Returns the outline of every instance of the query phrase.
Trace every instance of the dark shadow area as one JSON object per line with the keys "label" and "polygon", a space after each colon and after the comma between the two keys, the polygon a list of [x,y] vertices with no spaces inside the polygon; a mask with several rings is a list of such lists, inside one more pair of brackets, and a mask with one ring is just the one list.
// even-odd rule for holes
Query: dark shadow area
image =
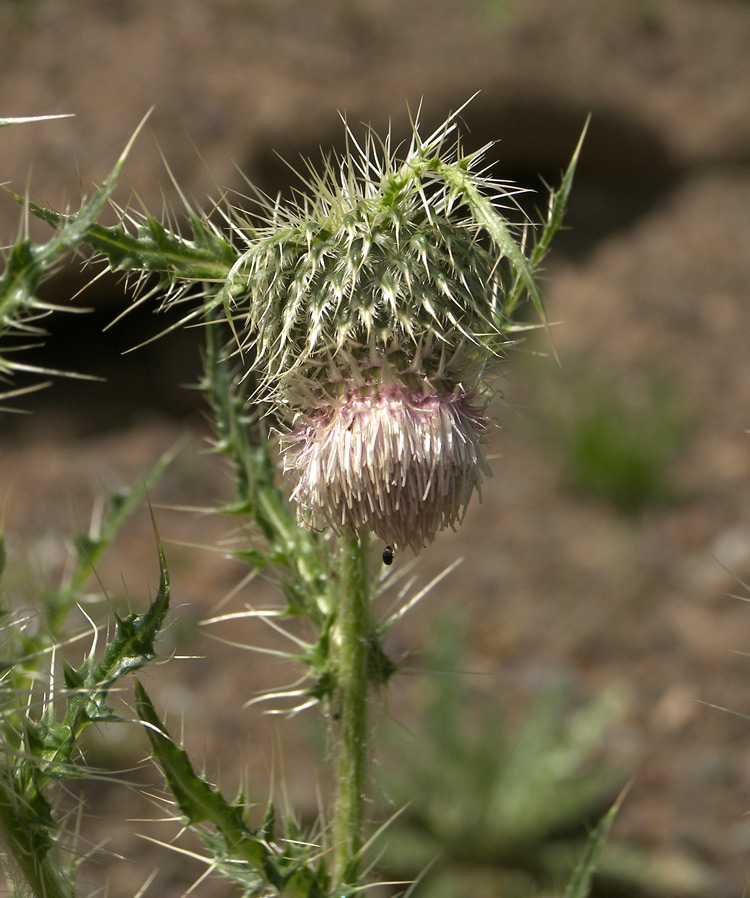
{"label": "dark shadow area", "polygon": [[[155,312],[156,301],[134,309],[113,325],[114,319],[133,302],[115,277],[102,278],[76,302],[69,301],[87,281],[76,271],[64,271],[46,283],[40,291],[50,302],[82,311],[56,312],[42,322],[48,335],[31,341],[40,345],[19,352],[17,359],[25,365],[70,372],[104,380],[91,380],[69,377],[21,374],[14,377],[13,388],[21,388],[52,380],[47,388],[16,398],[10,406],[37,414],[53,413],[55,420],[64,419],[66,431],[82,435],[131,425],[135,419],[155,413],[178,418],[200,413],[204,401],[196,387],[201,373],[201,329],[179,327],[163,336],[156,337],[181,319],[175,312]],[[10,414],[3,417],[3,429],[10,433],[23,417]]]}
{"label": "dark shadow area", "polygon": [[[499,101],[498,97],[480,95],[464,110],[460,127],[464,149],[469,152],[491,143],[485,158],[495,176],[512,182],[528,192],[517,197],[523,211],[536,221],[546,212],[547,192],[545,185],[557,186],[577,144],[590,111],[591,121],[580,159],[565,228],[555,239],[554,252],[578,259],[585,258],[601,240],[630,227],[680,182],[684,174],[655,133],[642,123],[610,109],[590,110],[550,100]],[[303,187],[289,166],[304,173],[303,159],[309,159],[316,168],[328,147],[340,155],[344,150],[342,127],[305,146],[279,140],[245,166],[251,180],[270,196],[289,196],[291,189]],[[447,108],[458,108],[462,100],[433,109],[423,109],[421,133],[426,136],[441,124]],[[394,145],[410,138],[408,130],[394,130]],[[363,127],[352,124],[355,135],[363,134]]]}

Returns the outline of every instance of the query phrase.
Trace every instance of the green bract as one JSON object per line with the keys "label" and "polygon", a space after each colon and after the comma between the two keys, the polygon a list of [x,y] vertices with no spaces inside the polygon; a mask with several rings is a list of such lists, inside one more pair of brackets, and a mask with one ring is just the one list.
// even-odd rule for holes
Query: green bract
{"label": "green bract", "polygon": [[348,130],[348,148],[342,158],[328,158],[320,174],[310,167],[309,192],[291,205],[270,207],[266,226],[248,235],[248,247],[236,262],[226,285],[242,329],[242,347],[254,351],[253,365],[276,398],[288,403],[290,390],[297,395],[300,377],[315,382],[331,383],[331,368],[350,370],[352,358],[367,369],[373,356],[393,359],[396,367],[406,367],[418,353],[432,374],[441,359],[460,351],[464,359],[495,357],[506,340],[506,301],[517,282],[524,281],[538,297],[529,268],[500,210],[512,203],[513,189],[477,169],[487,147],[468,155],[462,153],[459,141],[448,142],[456,128],[454,115],[424,141],[415,126],[411,142],[401,161],[388,136],[381,142],[371,130],[361,145]]}

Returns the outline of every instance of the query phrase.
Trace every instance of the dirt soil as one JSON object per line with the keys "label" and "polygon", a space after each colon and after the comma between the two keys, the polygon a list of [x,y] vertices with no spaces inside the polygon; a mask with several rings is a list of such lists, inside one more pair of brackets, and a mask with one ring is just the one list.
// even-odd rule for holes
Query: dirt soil
{"label": "dirt soil", "polygon": [[[438,618],[461,608],[469,629],[469,668],[485,673],[477,690],[520,712],[545,682],[563,677],[582,700],[616,687],[625,700],[605,751],[634,781],[613,835],[668,858],[687,880],[683,894],[733,898],[746,889],[750,857],[750,722],[709,705],[750,713],[750,616],[740,579],[750,583],[750,298],[750,3],[733,0],[433,0],[429,3],[391,0],[160,0],[39,0],[23,3],[0,2],[0,115],[75,113],[74,118],[0,131],[1,179],[51,206],[77,205],[80,189],[105,174],[150,106],[154,111],[127,164],[127,181],[151,210],[180,203],[159,158],[161,151],[187,197],[217,196],[218,186],[247,191],[237,167],[272,194],[295,180],[274,151],[293,161],[343,142],[339,114],[402,134],[422,97],[425,131],[477,91],[482,91],[463,114],[470,147],[497,139],[498,174],[535,189],[559,178],[589,112],[592,116],[568,223],[546,265],[544,292],[561,366],[520,351],[508,362],[500,429],[489,439],[495,475],[458,533],[444,535],[422,556],[416,575],[424,584],[454,557],[465,556],[463,567],[436,589],[390,646],[394,654],[423,649]],[[200,363],[196,334],[178,334],[124,357],[121,353],[162,327],[148,311],[102,333],[126,302],[121,285],[103,281],[74,302],[95,312],[51,318],[48,348],[26,360],[106,376],[107,383],[63,381],[23,403],[30,416],[3,416],[0,433],[0,491],[10,556],[6,587],[25,598],[64,567],[69,533],[84,527],[101,490],[138,480],[163,451],[189,438],[153,498],[172,573],[176,617],[162,649],[185,657],[151,671],[147,687],[208,773],[231,789],[245,775],[250,793],[263,802],[269,769],[280,770],[280,739],[289,798],[306,816],[315,812],[322,765],[305,720],[276,725],[243,704],[261,688],[294,680],[293,670],[207,640],[194,624],[216,608],[245,572],[214,551],[194,551],[185,544],[217,545],[229,530],[226,521],[166,506],[202,507],[230,494],[222,463],[204,452],[207,429],[195,383]],[[676,496],[633,517],[565,486],[551,408],[576,409],[581,372],[612,381],[636,403],[652,377],[669,382],[690,424],[668,467]],[[89,794],[90,838],[129,859],[85,866],[92,888],[108,881],[110,896],[131,896],[157,866],[153,895],[179,896],[200,873],[200,866],[128,835],[135,829],[166,839],[163,829],[124,820],[159,814],[121,787],[98,786]],[[131,520],[98,574],[109,593],[140,607],[159,582],[150,519],[145,509]],[[104,764],[130,768],[145,749],[128,736],[109,733],[90,750]],[[46,289],[62,305],[86,279],[72,263]],[[233,607],[275,600],[271,586],[257,579],[232,599]],[[0,245],[12,242],[20,212],[10,199],[0,202]],[[412,692],[399,687],[388,712],[409,719]],[[263,638],[249,625],[236,638],[249,643]]]}

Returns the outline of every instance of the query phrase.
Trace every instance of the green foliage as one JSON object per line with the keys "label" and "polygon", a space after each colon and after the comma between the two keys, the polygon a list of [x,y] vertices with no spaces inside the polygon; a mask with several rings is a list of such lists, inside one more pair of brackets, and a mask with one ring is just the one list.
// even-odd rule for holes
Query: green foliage
{"label": "green foliage", "polygon": [[[52,784],[88,774],[80,756],[79,739],[90,723],[120,721],[107,702],[112,688],[125,676],[148,664],[155,656],[154,642],[166,616],[169,602],[169,579],[163,550],[158,546],[161,577],[158,591],[147,612],[115,618],[113,634],[97,656],[98,634],[95,627],[91,650],[77,668],[62,658],[60,676],[54,667],[47,671],[49,653],[40,648],[53,636],[54,655],[62,655],[62,616],[49,615],[56,629],[42,638],[24,633],[28,619],[7,614],[2,631],[8,660],[3,664],[0,683],[0,839],[7,857],[7,875],[35,896],[50,898],[71,898],[74,893],[75,863],[64,861],[59,822],[49,793]],[[49,691],[40,696],[37,684],[43,677],[52,684]],[[80,590],[71,594],[71,600],[81,600]]]}
{"label": "green foliage", "polygon": [[571,389],[568,401],[562,400],[551,414],[561,449],[564,475],[568,483],[576,490],[605,499],[622,513],[637,514],[656,503],[675,496],[670,472],[670,464],[681,445],[686,431],[686,420],[673,393],[666,384],[655,378],[647,378],[637,387],[615,383],[603,376],[591,373],[579,377]]}
{"label": "green foliage", "polygon": [[[80,750],[80,738],[87,725],[125,722],[109,705],[108,695],[123,678],[149,664],[155,657],[155,640],[165,620],[169,602],[169,578],[164,553],[158,544],[161,578],[159,589],[147,612],[114,617],[113,633],[100,651],[96,626],[91,647],[80,664],[72,665],[64,658],[68,611],[81,600],[94,561],[99,560],[133,510],[141,503],[146,487],[158,479],[169,459],[167,455],[157,463],[141,485],[111,495],[97,532],[77,536],[72,570],[61,587],[44,594],[40,609],[46,626],[31,631],[29,618],[6,613],[1,631],[5,660],[0,671],[0,842],[4,847],[8,878],[37,898],[74,898],[77,862],[65,860],[76,841],[61,825],[62,814],[50,787],[73,778],[85,778],[90,774]],[[322,898],[330,892],[326,853],[289,818],[278,827],[271,804],[260,826],[253,829],[246,820],[247,808],[241,794],[232,803],[195,771],[184,749],[173,742],[144,688],[135,683],[135,708],[177,811],[209,851],[211,867],[240,886],[245,896],[276,894],[297,898]],[[257,462],[243,496],[258,513],[271,546],[279,539],[288,558],[298,556],[284,541],[290,513],[280,502],[278,488],[263,478],[273,470],[268,459],[261,465],[260,443],[248,455]],[[291,613],[312,612],[309,577],[303,576],[297,592],[303,603]],[[324,667],[331,660],[321,647],[309,655]],[[45,695],[36,695],[39,681],[53,684]],[[62,673],[50,669],[50,647]],[[0,537],[0,574],[5,562],[4,542]],[[257,500],[264,489],[277,493],[272,499]],[[313,616],[320,618],[318,603]]]}
{"label": "green foliage", "polygon": [[[69,255],[88,245],[94,252],[94,258],[104,263],[113,271],[135,276],[142,287],[150,274],[156,274],[156,285],[149,283],[149,289],[162,296],[164,302],[177,303],[199,283],[221,283],[227,278],[238,255],[217,228],[188,209],[187,222],[191,230],[191,239],[182,237],[177,229],[171,229],[150,215],[121,209],[121,224],[107,228],[98,222],[103,212],[113,201],[113,193],[128,153],[141,127],[141,123],[110,173],[88,200],[84,200],[79,211],[73,214],[62,214],[40,207],[22,196],[8,191],[24,207],[25,215],[32,214],[55,229],[54,237],[43,243],[37,243],[24,236],[20,237],[6,254],[0,280],[0,381],[9,381],[16,372],[77,376],[70,372],[32,368],[10,357],[10,353],[26,348],[26,344],[9,344],[9,338],[40,340],[45,332],[40,323],[53,312],[66,310],[42,300],[38,294],[39,287]],[[187,318],[201,316],[217,303],[214,288],[205,307]],[[0,126],[35,121],[39,118],[0,119]],[[0,398],[6,400],[39,386],[1,393]]]}
{"label": "green foliage", "polygon": [[[192,238],[184,238],[176,231],[172,231],[151,215],[122,212],[123,225],[108,227],[100,225],[95,219],[90,219],[78,242],[88,244],[109,266],[112,271],[125,272],[137,271],[139,275],[156,272],[161,276],[158,287],[159,292],[168,294],[175,286],[204,280],[221,281],[225,279],[237,257],[229,243],[222,239],[217,231],[196,215],[187,215]],[[81,213],[63,216],[29,202],[29,211],[58,231],[63,233],[79,220]]]}

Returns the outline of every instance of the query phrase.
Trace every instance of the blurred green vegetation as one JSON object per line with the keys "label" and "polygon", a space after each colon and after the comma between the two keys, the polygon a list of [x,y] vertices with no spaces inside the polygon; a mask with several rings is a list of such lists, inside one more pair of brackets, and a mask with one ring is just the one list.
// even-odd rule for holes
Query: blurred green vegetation
{"label": "blurred green vegetation", "polygon": [[[425,662],[425,668],[443,671],[429,678],[427,700],[414,716],[420,721],[416,732],[390,732],[390,754],[381,771],[391,813],[402,811],[385,830],[383,864],[392,879],[410,881],[423,876],[414,898],[452,898],[456,895],[470,895],[474,898],[521,898],[561,895],[574,867],[587,850],[587,840],[595,824],[625,784],[625,774],[606,760],[606,744],[625,709],[625,699],[617,687],[605,690],[587,704],[576,701],[570,685],[554,679],[542,688],[518,726],[509,725],[502,702],[470,689],[459,671],[465,660],[465,640],[457,620],[443,620]],[[706,882],[703,872],[613,840],[609,840],[599,859],[592,895],[696,895]]]}
{"label": "blurred green vegetation", "polygon": [[677,498],[679,492],[672,474],[673,463],[686,439],[689,424],[684,405],[675,388],[659,374],[641,374],[618,381],[600,369],[580,367],[546,392],[541,401],[545,437],[553,440],[559,453],[564,483],[579,493],[603,499],[623,514],[636,515],[656,504]]}

